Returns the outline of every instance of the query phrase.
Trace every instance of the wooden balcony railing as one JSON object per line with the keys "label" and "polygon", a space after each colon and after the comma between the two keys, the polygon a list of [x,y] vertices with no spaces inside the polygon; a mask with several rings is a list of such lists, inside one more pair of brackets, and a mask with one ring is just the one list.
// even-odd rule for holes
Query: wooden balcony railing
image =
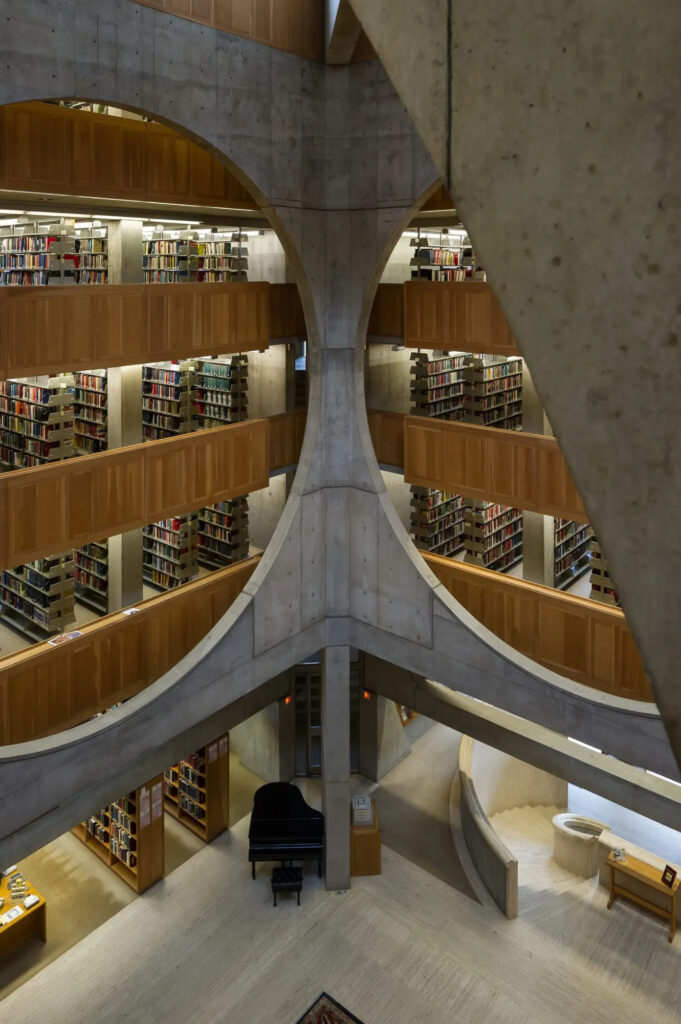
{"label": "wooden balcony railing", "polygon": [[258,419],[41,466],[0,475],[0,568],[9,567],[146,525],[167,517],[188,512],[205,505],[243,495],[267,486],[270,473],[269,420]]}
{"label": "wooden balcony railing", "polygon": [[381,464],[400,468],[404,466],[404,424],[406,418],[404,414],[380,410],[367,410],[368,421],[377,461]]}
{"label": "wooden balcony railing", "polygon": [[257,205],[246,189],[224,165],[199,145],[165,125],[89,112],[38,102],[25,102],[0,107],[0,189],[12,191],[169,203],[257,210]]}
{"label": "wooden balcony railing", "polygon": [[286,413],[269,417],[270,429],[270,470],[274,472],[294,465],[298,462],[302,445],[307,415],[307,409],[300,409],[290,413]]}
{"label": "wooden balcony railing", "polygon": [[184,657],[212,628],[240,593],[259,562],[258,555],[157,597],[140,603],[136,614],[113,613],[81,627],[81,635],[58,647],[43,642],[0,660],[0,745],[24,742],[70,728],[142,691]]}
{"label": "wooden balcony railing", "polygon": [[482,352],[506,356],[519,356],[519,352],[507,321],[489,284],[485,282],[432,282],[415,280],[400,284],[382,284],[378,287],[368,326],[369,337],[403,338],[406,347],[452,350],[471,353]]}
{"label": "wooden balcony railing", "polygon": [[550,670],[597,690],[620,697],[650,702],[655,700],[623,612],[586,599],[439,556],[423,553],[424,561],[450,593],[480,622],[512,647]]}
{"label": "wooden balcony railing", "polygon": [[589,520],[556,440],[552,437],[408,415],[405,419],[405,447],[404,470],[405,480],[411,484],[443,490],[580,522]]}

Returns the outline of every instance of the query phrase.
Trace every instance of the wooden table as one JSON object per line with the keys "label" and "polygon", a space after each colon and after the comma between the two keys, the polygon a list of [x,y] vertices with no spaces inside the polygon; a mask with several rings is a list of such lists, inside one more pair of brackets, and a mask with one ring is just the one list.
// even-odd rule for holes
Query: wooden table
{"label": "wooden table", "polygon": [[29,909],[23,908],[23,901],[25,897],[16,901],[12,899],[8,884],[11,879],[2,877],[0,881],[0,897],[4,897],[4,903],[0,911],[0,917],[15,906],[21,907],[22,913],[12,921],[0,927],[0,957],[10,953],[33,935],[38,935],[44,942],[46,939],[46,902],[40,894],[27,882],[27,890],[26,895],[37,895],[40,901]]}
{"label": "wooden table", "polygon": [[[645,908],[670,922],[669,942],[673,941],[676,930],[676,898],[680,882],[679,876],[675,880],[672,887],[665,885],[661,878],[662,873],[658,867],[654,867],[628,854],[624,860],[615,860],[611,851],[607,861],[610,868],[610,895],[608,903],[609,910],[617,896],[623,897]],[[625,881],[616,882],[615,877],[616,872],[635,881],[640,885],[669,899],[669,907],[662,906],[644,897],[627,886]]]}

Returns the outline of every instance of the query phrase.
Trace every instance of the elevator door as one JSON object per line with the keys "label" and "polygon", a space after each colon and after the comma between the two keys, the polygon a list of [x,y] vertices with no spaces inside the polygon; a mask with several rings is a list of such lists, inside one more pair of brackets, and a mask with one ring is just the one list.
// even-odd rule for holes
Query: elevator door
{"label": "elevator door", "polygon": [[[295,771],[298,776],[321,776],[322,764],[321,685],[321,663],[317,660],[297,665],[293,671],[294,680],[295,726]],[[361,682],[361,661],[358,659],[350,663],[350,768],[353,773],[359,770],[359,705]]]}

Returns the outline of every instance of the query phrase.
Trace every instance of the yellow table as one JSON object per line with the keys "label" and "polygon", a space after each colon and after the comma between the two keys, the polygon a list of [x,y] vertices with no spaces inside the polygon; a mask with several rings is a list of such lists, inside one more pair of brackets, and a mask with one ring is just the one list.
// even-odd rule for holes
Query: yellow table
{"label": "yellow table", "polygon": [[[661,881],[661,870],[629,855],[624,860],[615,860],[611,851],[607,862],[610,868],[610,895],[608,903],[609,910],[617,896],[628,899],[670,922],[669,942],[673,941],[676,930],[676,898],[681,880],[677,876],[671,888]],[[627,887],[625,880],[615,881],[616,872],[626,879],[633,879],[642,886],[669,899],[669,908],[659,905]]]}
{"label": "yellow table", "polygon": [[22,913],[12,921],[0,927],[0,956],[6,955],[22,944],[33,935],[38,935],[44,942],[46,939],[46,902],[40,894],[27,882],[27,895],[33,894],[39,896],[39,902],[29,909],[23,907],[24,896],[19,900],[13,900],[9,890],[9,878],[0,878],[0,897],[4,897],[4,903],[0,911],[0,917],[13,907],[18,906],[22,907]]}

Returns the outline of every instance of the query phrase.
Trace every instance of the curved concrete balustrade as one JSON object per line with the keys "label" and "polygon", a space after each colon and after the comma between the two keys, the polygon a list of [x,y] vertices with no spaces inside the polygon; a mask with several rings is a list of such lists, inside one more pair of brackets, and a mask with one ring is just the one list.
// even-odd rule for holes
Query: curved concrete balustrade
{"label": "curved concrete balustrade", "polygon": [[608,825],[590,818],[566,812],[554,816],[552,821],[554,840],[553,848],[555,860],[562,866],[571,871],[584,877],[592,877],[598,872],[599,856],[598,841],[602,832],[610,830]]}
{"label": "curved concrete balustrade", "polygon": [[469,853],[478,872],[497,905],[508,918],[516,918],[518,911],[518,865],[517,860],[494,831],[478,797],[471,773],[471,758],[473,741],[468,737],[463,737],[460,744],[458,769],[461,789],[461,800],[460,804],[462,829]]}

